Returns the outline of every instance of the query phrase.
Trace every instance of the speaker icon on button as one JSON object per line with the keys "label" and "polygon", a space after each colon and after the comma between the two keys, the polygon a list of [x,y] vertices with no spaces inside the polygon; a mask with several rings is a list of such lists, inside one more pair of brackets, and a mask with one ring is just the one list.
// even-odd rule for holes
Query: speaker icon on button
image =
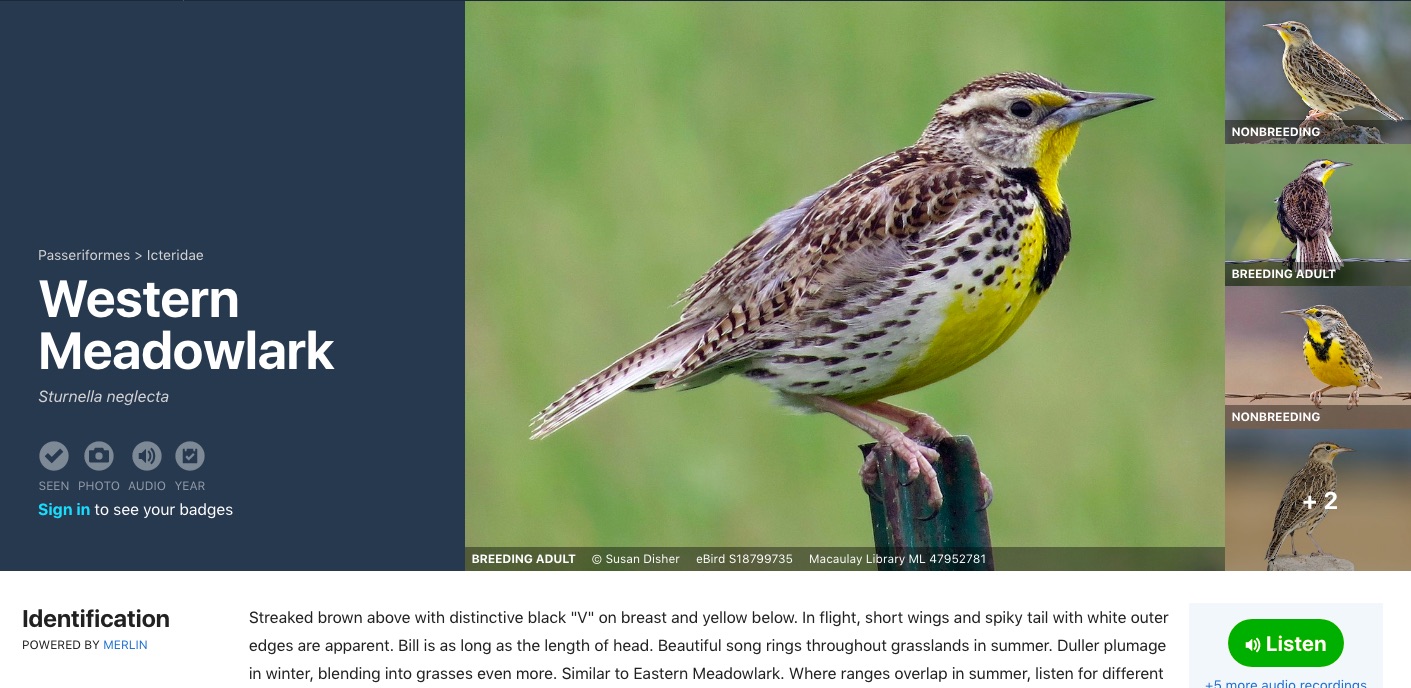
{"label": "speaker icon on button", "polygon": [[149,441],[145,441],[138,444],[134,449],[132,453],[132,459],[135,466],[139,469],[145,471],[149,471],[153,470],[161,463],[162,457],[162,453],[159,447],[154,443]]}

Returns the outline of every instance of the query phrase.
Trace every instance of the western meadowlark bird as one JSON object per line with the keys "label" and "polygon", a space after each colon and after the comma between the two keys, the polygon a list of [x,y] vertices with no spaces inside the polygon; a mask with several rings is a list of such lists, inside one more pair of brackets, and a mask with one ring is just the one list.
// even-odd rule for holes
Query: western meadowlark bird
{"label": "western meadowlark bird", "polygon": [[[880,401],[943,379],[981,360],[1009,338],[1051,286],[1070,244],[1069,217],[1058,187],[1058,173],[1075,144],[1081,122],[1152,99],[1144,95],[1079,91],[1033,73],[1003,73],[973,81],[943,101],[917,143],[879,158],[772,217],[730,251],[681,296],[686,305],[679,321],[602,371],[575,386],[534,418],[533,438],[544,437],[622,391],[701,386],[734,372],[776,391],[786,405],[805,412],[831,412],[864,431],[906,462],[911,479],[924,475],[933,505],[943,497],[932,465],[939,455],[917,441],[951,436],[929,416]],[[863,482],[875,483],[877,466],[864,465]],[[905,434],[885,421],[905,425]]]}
{"label": "western meadowlark bird", "polygon": [[1285,261],[1285,265],[1291,268],[1297,263],[1311,269],[1338,270],[1344,265],[1330,239],[1333,229],[1332,216],[1325,186],[1335,169],[1352,165],[1349,163],[1322,159],[1310,162],[1298,177],[1287,185],[1277,200],[1277,217],[1282,234],[1296,245]]}
{"label": "western meadowlark bird", "polygon": [[1380,101],[1359,77],[1314,42],[1307,26],[1295,21],[1263,25],[1276,30],[1284,41],[1283,69],[1289,83],[1310,109],[1309,118],[1325,113],[1341,113],[1358,106],[1374,110],[1393,120],[1399,121],[1404,118]]}
{"label": "western meadowlark bird", "polygon": [[1297,553],[1293,537],[1294,532],[1306,527],[1308,536],[1319,554],[1324,553],[1312,535],[1314,529],[1328,514],[1327,508],[1334,498],[1328,494],[1336,490],[1336,476],[1331,462],[1340,454],[1354,450],[1331,443],[1318,443],[1312,448],[1306,465],[1291,478],[1278,507],[1273,525],[1273,533],[1265,558],[1271,565],[1287,538],[1294,557]]}
{"label": "western meadowlark bird", "polygon": [[1331,307],[1319,305],[1305,309],[1286,311],[1281,313],[1299,316],[1304,320],[1308,330],[1302,344],[1305,360],[1312,374],[1327,386],[1310,394],[1310,400],[1321,409],[1321,397],[1324,392],[1335,387],[1353,386],[1348,405],[1349,410],[1359,404],[1359,388],[1364,385],[1379,390],[1378,375],[1374,373],[1372,357],[1361,337],[1351,328],[1343,315]]}

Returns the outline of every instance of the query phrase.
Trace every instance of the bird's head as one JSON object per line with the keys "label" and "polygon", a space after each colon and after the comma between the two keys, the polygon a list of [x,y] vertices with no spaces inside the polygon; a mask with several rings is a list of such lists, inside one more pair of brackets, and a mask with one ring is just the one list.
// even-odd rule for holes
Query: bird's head
{"label": "bird's head", "polygon": [[1326,464],[1331,464],[1338,454],[1355,451],[1353,449],[1341,446],[1329,442],[1325,442],[1314,445],[1310,453],[1309,461],[1314,461]]}
{"label": "bird's head", "polygon": [[960,89],[941,104],[918,144],[940,146],[956,141],[975,154],[981,162],[993,168],[1034,169],[1045,182],[1056,183],[1057,172],[1074,146],[1080,123],[1099,116],[1152,100],[1149,96],[1127,93],[1090,92],[1070,89],[1051,79],[1033,73],[1011,72],[981,78]]}
{"label": "bird's head", "polygon": [[1351,166],[1351,163],[1345,162],[1336,162],[1325,159],[1319,159],[1311,162],[1303,169],[1302,176],[1315,180],[1325,185],[1328,180],[1336,169],[1344,167]]}
{"label": "bird's head", "polygon": [[1339,325],[1346,326],[1347,321],[1341,313],[1332,307],[1317,305],[1306,309],[1286,311],[1281,313],[1294,315],[1302,318],[1312,332],[1316,326],[1317,331],[1330,331]]}
{"label": "bird's head", "polygon": [[1297,21],[1288,21],[1280,23],[1263,25],[1266,27],[1277,31],[1286,44],[1295,47],[1300,47],[1313,43],[1311,34],[1307,26]]}

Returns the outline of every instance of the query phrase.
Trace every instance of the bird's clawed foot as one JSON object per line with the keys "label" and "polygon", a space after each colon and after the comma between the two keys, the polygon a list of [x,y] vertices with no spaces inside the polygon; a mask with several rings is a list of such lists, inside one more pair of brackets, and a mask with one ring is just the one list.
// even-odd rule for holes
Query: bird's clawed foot
{"label": "bird's clawed foot", "polygon": [[[954,436],[927,414],[916,413],[906,421],[908,427],[906,437],[918,440],[925,440],[937,444],[950,439]],[[980,491],[981,505],[976,511],[985,511],[994,500],[994,491],[993,486],[989,478],[981,471],[980,476]]]}
{"label": "bird's clawed foot", "polygon": [[990,506],[994,499],[994,490],[993,485],[989,478],[982,471],[980,474],[980,484],[982,497],[980,506],[976,511],[984,511]]}
{"label": "bird's clawed foot", "polygon": [[953,437],[951,433],[938,423],[929,415],[918,413],[905,419],[907,429],[905,436],[914,440],[928,440],[937,443]]}
{"label": "bird's clawed foot", "polygon": [[1351,393],[1347,407],[1349,409],[1351,409],[1358,406],[1360,402],[1359,397],[1359,388],[1354,387]]}
{"label": "bird's clawed foot", "polygon": [[[938,451],[927,446],[922,442],[936,445],[953,440],[953,435],[930,416],[880,401],[876,401],[855,406],[823,396],[797,396],[798,400],[806,403],[821,411],[834,414],[866,432],[907,465],[907,482],[924,479],[930,506],[939,510],[944,500],[936,465],[940,459]],[[858,474],[869,494],[876,494],[871,488],[878,482],[881,471],[876,451],[869,453]],[[981,510],[988,508],[994,497],[993,486],[988,477],[980,473]],[[906,426],[905,433],[886,421]]]}
{"label": "bird's clawed foot", "polygon": [[879,442],[886,445],[894,455],[907,464],[907,483],[919,478],[923,479],[927,490],[929,505],[938,510],[943,502],[943,495],[935,465],[940,459],[937,451],[921,444],[914,439],[893,429],[894,433],[886,437],[878,437]]}
{"label": "bird's clawed foot", "polygon": [[[905,425],[907,429],[904,434],[887,425],[881,433],[874,433],[874,437],[881,443],[885,444],[908,465],[908,480],[924,478],[928,492],[930,505],[938,510],[943,502],[943,496],[935,466],[939,459],[939,454],[934,450],[921,444],[922,440],[936,443],[952,438],[952,434],[928,415],[883,402],[878,401],[862,405],[862,410],[888,420]],[[863,466],[863,481],[867,481],[869,470],[874,480],[878,468]]]}

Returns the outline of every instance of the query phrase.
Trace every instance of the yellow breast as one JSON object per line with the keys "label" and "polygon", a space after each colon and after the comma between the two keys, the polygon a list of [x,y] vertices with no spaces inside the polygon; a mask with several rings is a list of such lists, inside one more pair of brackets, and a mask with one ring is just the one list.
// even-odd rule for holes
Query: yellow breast
{"label": "yellow breast", "polygon": [[[1016,217],[1018,261],[991,285],[975,285],[975,293],[960,289],[954,299],[941,302],[943,311],[931,340],[902,363],[891,378],[881,386],[837,398],[853,403],[862,403],[917,389],[953,375],[983,359],[1004,343],[1023,324],[1042,296],[1035,283],[1047,239],[1044,217],[1038,198],[1028,217]],[[1058,173],[1075,144],[1080,128],[1075,124],[1046,133],[1040,144],[1034,169],[1039,181],[1037,193],[1056,211],[1063,212],[1064,204],[1058,189]]]}
{"label": "yellow breast", "polygon": [[[1313,375],[1324,384],[1336,386],[1359,386],[1362,382],[1356,371],[1347,362],[1344,348],[1338,340],[1332,340],[1328,347],[1326,361],[1319,358],[1313,343],[1305,339],[1304,344],[1305,358]],[[1320,333],[1312,335],[1317,339],[1320,346],[1326,342],[1320,338]]]}
{"label": "yellow breast", "polygon": [[874,400],[916,389],[948,377],[978,362],[1004,343],[1025,321],[1042,296],[1034,290],[1034,279],[1044,247],[1045,236],[1042,215],[1035,211],[1026,229],[1021,232],[1019,244],[1020,259],[1018,270],[1007,270],[1004,278],[972,294],[959,295],[946,306],[939,326],[926,348],[903,364],[892,378],[881,387],[867,392],[866,397]]}

